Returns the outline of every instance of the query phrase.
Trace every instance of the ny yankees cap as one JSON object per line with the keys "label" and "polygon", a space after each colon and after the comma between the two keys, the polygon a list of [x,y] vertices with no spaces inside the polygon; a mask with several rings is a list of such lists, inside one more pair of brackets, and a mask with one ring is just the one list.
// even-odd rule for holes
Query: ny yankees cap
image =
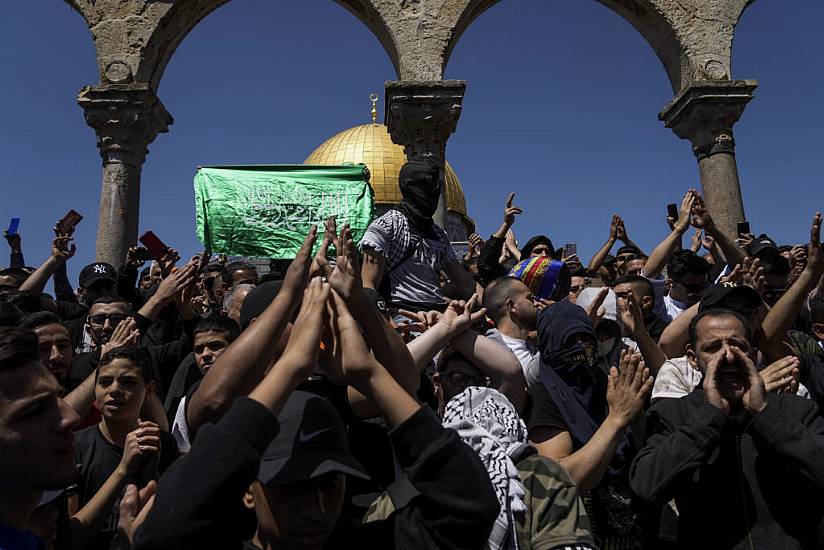
{"label": "ny yankees cap", "polygon": [[315,478],[330,472],[338,472],[363,479],[370,479],[363,466],[351,455],[344,424],[334,407],[325,398],[313,393],[295,390],[278,417],[280,431],[263,454],[257,478],[263,485],[273,487],[292,484]]}
{"label": "ny yankees cap", "polygon": [[113,266],[104,262],[95,262],[84,267],[81,271],[79,277],[79,283],[80,287],[85,288],[89,287],[95,282],[102,279],[106,279],[117,282],[117,273]]}

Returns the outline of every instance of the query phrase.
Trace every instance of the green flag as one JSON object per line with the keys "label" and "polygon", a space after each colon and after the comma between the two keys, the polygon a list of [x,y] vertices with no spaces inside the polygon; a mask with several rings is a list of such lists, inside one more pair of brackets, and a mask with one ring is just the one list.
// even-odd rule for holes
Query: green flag
{"label": "green flag", "polygon": [[359,242],[372,219],[374,208],[373,192],[369,184],[369,170],[364,166],[253,165],[249,166],[212,166],[199,168],[194,178],[197,236],[209,252],[265,258],[290,259],[295,256],[312,224],[317,224],[321,235],[325,220],[332,215],[336,216],[339,229],[346,223],[350,224],[354,240]]}

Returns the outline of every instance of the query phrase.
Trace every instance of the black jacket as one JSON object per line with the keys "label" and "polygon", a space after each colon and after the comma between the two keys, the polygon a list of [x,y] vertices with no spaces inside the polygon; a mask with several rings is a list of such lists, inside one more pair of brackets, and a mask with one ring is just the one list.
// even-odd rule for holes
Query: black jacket
{"label": "black jacket", "polygon": [[707,402],[703,390],[699,388],[685,398],[661,400],[648,412],[647,441],[632,463],[630,477],[631,487],[641,498],[662,503],[674,498],[679,512],[678,548],[747,549],[817,549],[816,530],[824,515],[824,422],[816,405],[809,400],[786,394],[768,394],[768,405],[759,415],[731,418]]}
{"label": "black jacket", "polygon": [[[396,509],[388,520],[365,524],[341,521],[327,543],[326,548],[468,549],[484,547],[499,509],[498,503],[487,473],[477,456],[453,431],[444,429],[432,412],[423,408],[389,434],[405,475],[388,490]],[[240,397],[220,422],[203,426],[190,453],[174,465],[160,480],[154,506],[135,536],[134,549],[241,549],[245,537],[251,536],[241,502],[243,493],[256,478],[262,452],[279,431],[277,421],[269,411],[253,400]]]}

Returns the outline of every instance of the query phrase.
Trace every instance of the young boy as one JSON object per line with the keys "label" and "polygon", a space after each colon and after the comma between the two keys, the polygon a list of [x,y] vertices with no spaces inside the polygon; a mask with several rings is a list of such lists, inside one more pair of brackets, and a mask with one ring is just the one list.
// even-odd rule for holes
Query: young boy
{"label": "young boy", "polygon": [[95,398],[103,416],[100,423],[75,433],[75,457],[80,473],[74,510],[71,547],[107,550],[111,545],[117,529],[119,501],[126,483],[133,483],[141,487],[159,476],[177,457],[177,449],[172,435],[161,431],[157,424],[140,420],[139,415],[147,394],[154,391],[149,358],[143,349],[123,346],[110,350],[101,359],[95,386]]}
{"label": "young boy", "polygon": [[194,328],[194,354],[195,364],[200,375],[196,381],[188,385],[186,393],[178,403],[172,422],[172,434],[181,453],[187,453],[191,447],[191,436],[186,416],[187,406],[191,396],[199,385],[202,378],[218,358],[240,334],[240,329],[237,323],[228,317],[217,315],[212,315],[202,319]]}

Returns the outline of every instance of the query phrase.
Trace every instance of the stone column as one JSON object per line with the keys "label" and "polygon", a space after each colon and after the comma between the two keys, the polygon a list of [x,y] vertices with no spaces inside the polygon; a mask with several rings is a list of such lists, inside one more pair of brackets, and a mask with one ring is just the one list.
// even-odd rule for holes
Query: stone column
{"label": "stone column", "polygon": [[408,160],[422,160],[431,163],[439,168],[442,190],[434,220],[438,225],[446,230],[447,226],[447,207],[445,199],[444,171],[446,142],[455,129],[460,115],[466,87],[466,81],[388,81],[385,85],[385,113],[386,125],[393,142],[403,146]]}
{"label": "stone column", "polygon": [[156,95],[147,85],[133,85],[83,88],[79,93],[78,102],[85,112],[86,121],[95,131],[98,137],[98,145],[103,163],[96,252],[96,259],[119,267],[123,263],[127,249],[136,244],[138,235],[141,172],[143,163],[148,152],[148,146],[160,132],[166,132],[173,119]]}
{"label": "stone column", "polygon": [[733,238],[737,233],[737,222],[746,220],[735,155],[735,145],[732,128],[739,119],[757,86],[757,82],[749,80],[703,81],[694,83],[680,92],[658,116],[679,137],[690,141],[698,161],[701,184],[708,209],[719,227]]}

